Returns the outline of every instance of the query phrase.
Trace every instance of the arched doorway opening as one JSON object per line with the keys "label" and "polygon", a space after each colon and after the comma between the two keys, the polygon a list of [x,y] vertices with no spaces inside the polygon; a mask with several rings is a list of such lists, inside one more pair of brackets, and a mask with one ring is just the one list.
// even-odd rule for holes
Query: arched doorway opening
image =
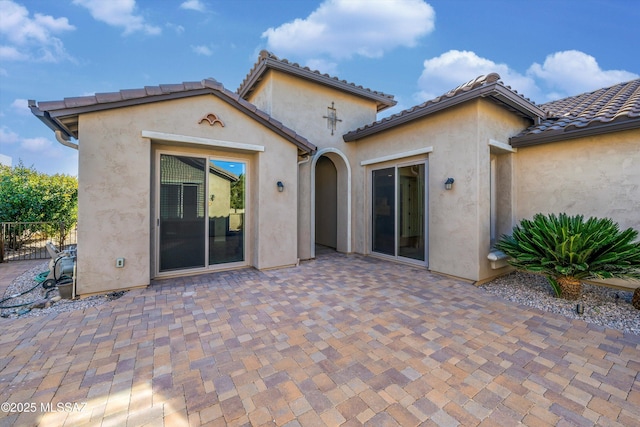
{"label": "arched doorway opening", "polygon": [[316,163],[315,198],[315,244],[337,249],[337,224],[338,220],[337,215],[337,170],[333,162],[326,156],[321,156]]}
{"label": "arched doorway opening", "polygon": [[351,171],[345,155],[335,148],[325,148],[317,152],[312,163],[312,176],[313,180],[311,188],[312,192],[311,203],[312,224],[311,255],[315,257],[315,243],[346,253],[351,252]]}

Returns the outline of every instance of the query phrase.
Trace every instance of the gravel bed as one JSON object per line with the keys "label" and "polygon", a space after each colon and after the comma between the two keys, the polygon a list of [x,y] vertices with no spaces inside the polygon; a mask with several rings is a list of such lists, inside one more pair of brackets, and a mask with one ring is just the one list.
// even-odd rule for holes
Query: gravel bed
{"label": "gravel bed", "polygon": [[[544,276],[519,272],[515,272],[496,279],[481,286],[480,289],[506,300],[548,312],[557,313],[572,319],[578,319],[594,324],[628,333],[640,335],[640,310],[635,309],[631,304],[633,292],[619,290],[603,286],[599,286],[583,283],[582,290],[582,298],[576,301],[570,301],[557,298]],[[578,302],[582,302],[584,307],[584,314],[578,314],[576,308]]]}
{"label": "gravel bed", "polygon": [[[125,292],[116,292],[104,295],[98,295],[80,299],[73,300],[61,299],[58,301],[52,302],[50,307],[44,308],[34,308],[24,313],[31,303],[45,299],[50,300],[60,296],[57,288],[46,290],[40,285],[23,295],[12,298],[0,303],[2,307],[22,305],[23,304],[28,304],[24,306],[12,308],[0,308],[0,316],[3,318],[17,318],[34,317],[85,309],[98,306],[114,300],[122,296]],[[42,272],[48,270],[48,262],[44,262],[42,265],[32,268],[13,280],[0,300],[7,298],[10,296],[20,294],[34,287],[37,283],[34,278]]]}

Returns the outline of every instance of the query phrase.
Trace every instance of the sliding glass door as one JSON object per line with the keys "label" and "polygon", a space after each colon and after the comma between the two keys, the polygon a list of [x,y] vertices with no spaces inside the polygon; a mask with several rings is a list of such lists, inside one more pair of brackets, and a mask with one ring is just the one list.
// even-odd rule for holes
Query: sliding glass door
{"label": "sliding glass door", "polygon": [[206,228],[205,213],[206,158],[166,155],[162,154],[160,158],[160,212],[159,225],[160,229],[159,248],[159,268],[161,272],[205,266],[205,232]]}
{"label": "sliding glass door", "polygon": [[372,171],[372,251],[378,253],[398,258],[403,258],[424,263],[426,259],[426,167],[425,163],[397,166]]}
{"label": "sliding glass door", "polygon": [[159,264],[158,269],[160,273],[181,270],[205,268],[209,266],[243,263],[245,258],[245,189],[246,163],[239,161],[233,161],[192,156],[161,154],[159,160],[159,199],[158,240]]}

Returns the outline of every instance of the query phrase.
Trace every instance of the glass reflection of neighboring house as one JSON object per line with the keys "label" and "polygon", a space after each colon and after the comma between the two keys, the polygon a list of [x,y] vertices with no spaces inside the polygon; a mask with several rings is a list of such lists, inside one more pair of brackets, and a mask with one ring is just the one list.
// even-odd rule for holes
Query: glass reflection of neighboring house
{"label": "glass reflection of neighboring house", "polygon": [[[243,197],[233,199],[232,190],[236,185],[236,191],[244,191],[241,177],[216,164],[209,162],[208,180],[204,173],[205,160],[189,157],[162,155],[161,159],[160,218],[161,239],[160,262],[165,269],[180,268],[184,262],[193,262],[193,258],[202,257],[205,243],[202,232],[203,227],[208,226],[209,264],[227,263],[242,260],[243,248],[244,203]],[[229,166],[230,162],[221,162],[222,165]],[[209,218],[208,223],[204,219]]]}

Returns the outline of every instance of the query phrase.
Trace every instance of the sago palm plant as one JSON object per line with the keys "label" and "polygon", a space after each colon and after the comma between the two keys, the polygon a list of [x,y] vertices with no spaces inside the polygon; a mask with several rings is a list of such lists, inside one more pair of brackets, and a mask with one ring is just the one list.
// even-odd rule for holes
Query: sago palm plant
{"label": "sago palm plant", "polygon": [[558,296],[572,300],[579,298],[582,290],[582,280],[591,279],[624,278],[640,279],[640,241],[636,241],[639,232],[631,228],[621,232],[618,224],[607,218],[590,218],[585,221],[583,215],[569,216],[565,214],[551,215],[536,214],[532,220],[525,219],[515,226],[511,236],[503,236],[495,246],[511,258],[510,264],[521,270],[545,275]]}

